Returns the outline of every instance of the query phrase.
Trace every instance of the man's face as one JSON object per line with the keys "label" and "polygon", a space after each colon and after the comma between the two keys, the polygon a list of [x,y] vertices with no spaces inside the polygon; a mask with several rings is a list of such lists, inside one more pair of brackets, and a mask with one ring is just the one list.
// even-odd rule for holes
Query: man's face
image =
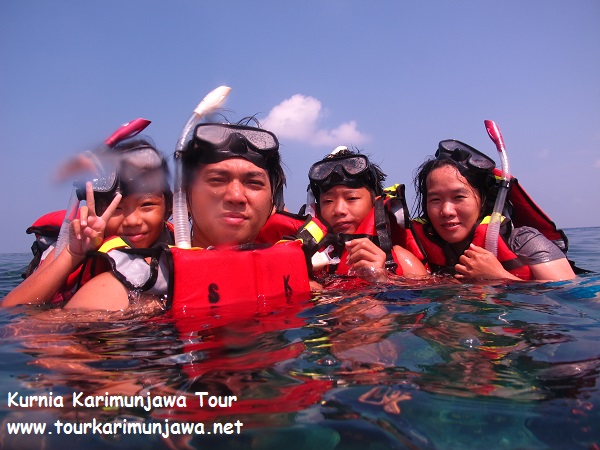
{"label": "man's face", "polygon": [[195,179],[188,192],[188,200],[193,221],[192,229],[193,245],[199,247],[223,245],[238,245],[253,242],[272,212],[273,202],[270,181],[267,172],[247,160],[240,158],[230,158],[218,163],[202,165],[197,171]]}

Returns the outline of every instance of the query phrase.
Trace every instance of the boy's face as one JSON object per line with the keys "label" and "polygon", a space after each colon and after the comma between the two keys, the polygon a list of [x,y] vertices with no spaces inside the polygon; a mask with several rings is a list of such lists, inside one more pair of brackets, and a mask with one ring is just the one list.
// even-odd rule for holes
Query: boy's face
{"label": "boy's face", "polygon": [[366,187],[352,188],[342,185],[336,185],[324,193],[321,193],[319,199],[319,210],[321,218],[330,225],[335,233],[353,234],[373,207],[374,201],[370,191]]}

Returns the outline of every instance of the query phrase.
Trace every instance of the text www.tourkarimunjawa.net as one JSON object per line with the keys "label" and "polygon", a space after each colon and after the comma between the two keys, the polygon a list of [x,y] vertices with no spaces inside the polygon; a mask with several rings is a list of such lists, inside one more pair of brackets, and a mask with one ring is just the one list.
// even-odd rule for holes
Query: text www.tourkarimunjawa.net
{"label": "text www.tourkarimunjawa.net", "polygon": [[167,419],[162,422],[146,422],[130,421],[126,420],[107,422],[98,421],[94,418],[91,422],[65,422],[58,420],[51,424],[40,422],[7,422],[6,427],[8,434],[35,435],[47,435],[51,434],[62,435],[83,435],[87,434],[104,435],[160,435],[165,438],[174,435],[225,435],[240,434],[243,424],[240,420],[232,422],[205,424],[201,422],[171,422]]}

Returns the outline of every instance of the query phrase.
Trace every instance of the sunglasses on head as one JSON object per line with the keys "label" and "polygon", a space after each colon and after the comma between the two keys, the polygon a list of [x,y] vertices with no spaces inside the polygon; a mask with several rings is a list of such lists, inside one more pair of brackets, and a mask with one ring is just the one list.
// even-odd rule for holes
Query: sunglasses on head
{"label": "sunglasses on head", "polygon": [[456,162],[467,170],[473,170],[477,172],[488,172],[494,169],[496,167],[494,160],[472,147],[462,142],[455,140],[444,140],[439,143],[438,149],[435,154],[436,159],[450,159]]}
{"label": "sunglasses on head", "polygon": [[328,179],[333,173],[337,173],[342,179],[348,178],[357,178],[370,170],[370,165],[366,156],[362,155],[349,155],[344,157],[327,159],[318,162],[312,165],[309,171],[309,178],[311,182],[319,183]]}
{"label": "sunglasses on head", "polygon": [[195,128],[195,138],[210,144],[215,147],[220,148],[226,147],[242,136],[255,152],[263,153],[277,151],[279,147],[278,141],[275,135],[271,132],[266,130],[253,127],[238,125],[223,124],[201,123]]}

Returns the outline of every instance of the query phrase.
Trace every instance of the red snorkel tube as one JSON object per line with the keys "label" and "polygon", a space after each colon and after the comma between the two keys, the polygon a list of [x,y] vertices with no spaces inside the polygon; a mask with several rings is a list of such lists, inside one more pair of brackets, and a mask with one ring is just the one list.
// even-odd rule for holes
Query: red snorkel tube
{"label": "red snorkel tube", "polygon": [[491,218],[486,232],[485,241],[485,248],[497,257],[498,240],[499,232],[502,219],[502,213],[509,188],[510,181],[509,164],[503,139],[500,131],[494,121],[489,120],[485,120],[484,123],[489,136],[495,144],[501,159],[502,177],[501,175],[500,185]]}
{"label": "red snorkel tube", "polygon": [[138,118],[123,125],[113,133],[110,137],[105,140],[105,143],[109,148],[113,148],[115,145],[124,140],[132,137],[138,134],[146,128],[151,122],[151,121],[142,118]]}
{"label": "red snorkel tube", "polygon": [[[77,192],[77,186],[74,185],[64,219],[61,226],[58,237],[55,249],[55,257],[59,255],[61,251],[65,248],[69,240],[69,232],[70,224],[76,217],[80,202]],[[120,142],[136,135],[146,128],[151,122],[148,120],[139,118],[124,124],[103,142],[107,148],[112,148]],[[91,182],[96,182],[101,183],[103,178],[103,173],[102,166],[97,156],[92,154],[93,158],[97,164],[98,173],[98,177]],[[101,148],[95,151],[100,154]]]}

